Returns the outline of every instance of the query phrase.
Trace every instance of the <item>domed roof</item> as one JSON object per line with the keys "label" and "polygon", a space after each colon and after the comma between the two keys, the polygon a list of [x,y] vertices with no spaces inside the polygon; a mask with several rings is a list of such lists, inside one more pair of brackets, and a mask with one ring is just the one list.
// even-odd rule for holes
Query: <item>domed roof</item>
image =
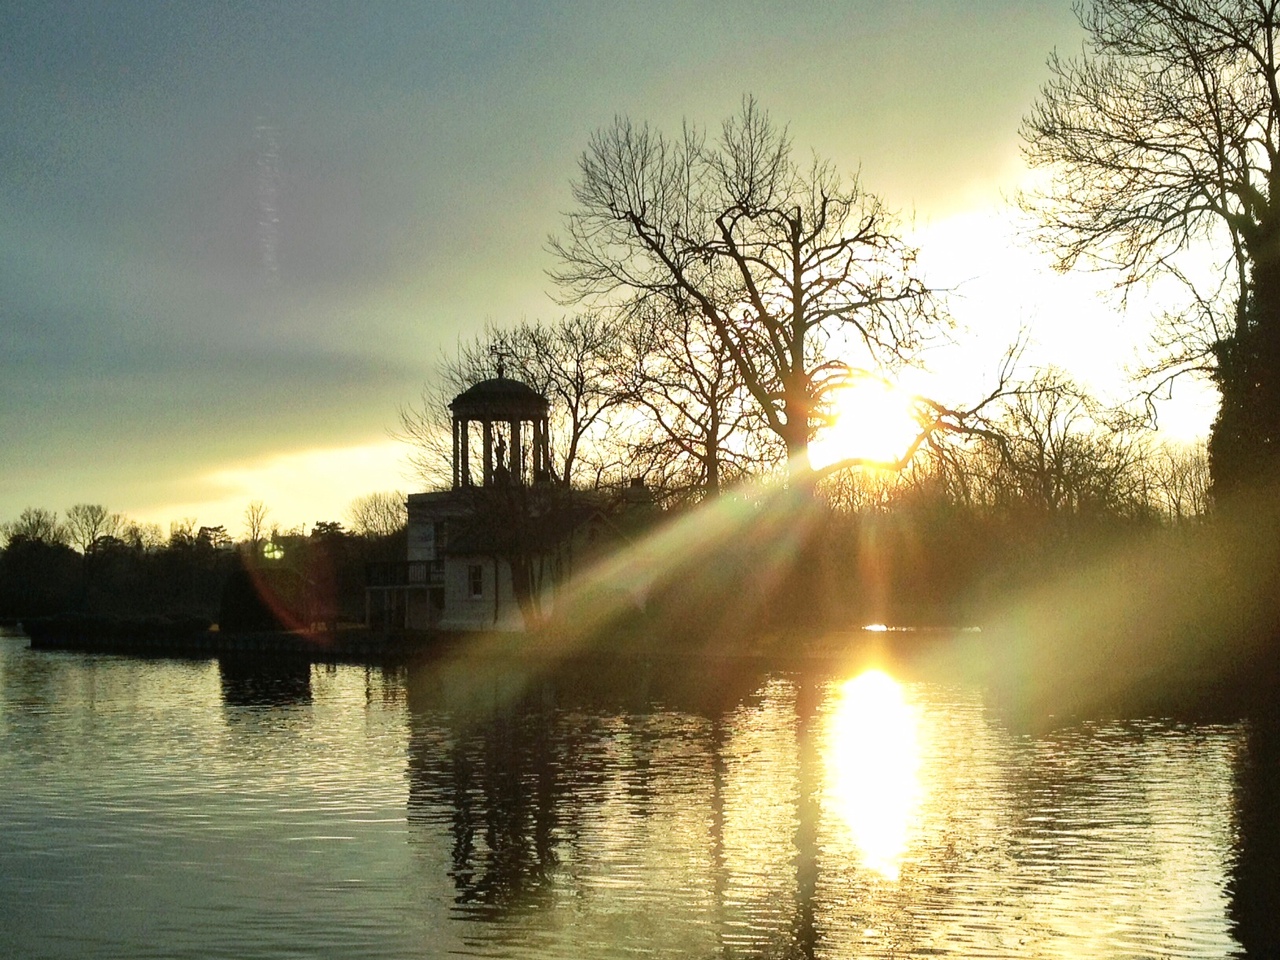
{"label": "domed roof", "polygon": [[548,408],[548,400],[525,383],[502,376],[498,376],[475,384],[454,398],[449,407],[456,416],[481,419],[526,419],[544,416]]}

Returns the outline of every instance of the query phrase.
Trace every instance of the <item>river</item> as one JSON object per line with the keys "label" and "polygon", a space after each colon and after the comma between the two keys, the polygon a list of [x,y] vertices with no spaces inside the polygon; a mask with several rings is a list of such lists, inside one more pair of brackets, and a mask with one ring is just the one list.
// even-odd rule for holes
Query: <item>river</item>
{"label": "river", "polygon": [[1268,956],[1275,945],[1276,768],[1280,741],[1273,723],[1233,716],[1071,718],[1033,730],[1008,722],[979,689],[896,670],[778,669],[744,664],[582,660],[555,666],[453,659],[387,668],[286,662],[154,659],[31,651],[21,637],[0,636],[0,956],[20,958],[549,957],[982,957],[1107,958]]}

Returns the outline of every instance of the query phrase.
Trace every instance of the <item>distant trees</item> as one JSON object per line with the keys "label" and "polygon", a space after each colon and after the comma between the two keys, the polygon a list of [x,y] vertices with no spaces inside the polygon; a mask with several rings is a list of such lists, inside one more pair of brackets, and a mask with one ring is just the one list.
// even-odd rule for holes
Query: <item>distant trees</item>
{"label": "distant trees", "polygon": [[63,542],[31,536],[24,532],[10,535],[4,549],[0,551],[0,616],[30,616],[54,614],[70,608],[80,595],[80,568],[83,558]]}
{"label": "distant trees", "polygon": [[991,479],[999,497],[1042,515],[1125,517],[1146,509],[1140,486],[1142,475],[1137,466],[1143,455],[1134,433],[1107,423],[1104,411],[1080,388],[1059,371],[1050,369],[1008,403],[999,425],[1005,446],[1002,456],[988,456],[993,468]]}
{"label": "distant trees", "polygon": [[120,539],[132,548],[142,551],[153,551],[162,547],[165,542],[164,534],[159,524],[152,522],[140,522],[127,519],[118,535]]}
{"label": "distant trees", "polygon": [[[364,508],[360,529],[350,534],[334,521],[316,522],[311,536],[263,531],[260,524],[267,512],[257,500],[258,544],[249,539],[236,543],[223,525],[200,525],[194,517],[172,522],[166,537],[157,523],[134,521],[96,504],[78,504],[67,510],[65,525],[54,511],[28,507],[14,520],[0,524],[0,617],[28,617],[64,613],[125,616],[170,615],[216,619],[223,587],[231,571],[245,567],[280,567],[286,576],[308,585],[308,611],[324,622],[363,618],[365,564],[376,561],[403,560],[405,555],[404,502],[400,494],[372,494],[355,502]],[[279,549],[264,557],[260,543],[271,536]]]}
{"label": "distant trees", "polygon": [[957,510],[1025,525],[1087,523],[1165,522],[1180,524],[1203,520],[1209,512],[1209,470],[1204,445],[1181,445],[1155,441],[1141,425],[1102,407],[1061,371],[1049,368],[1015,394],[1003,399],[992,415],[992,430],[965,443],[927,449],[905,471],[852,471],[830,479],[822,488],[828,501],[840,511],[856,513],[893,511],[908,500],[926,498]]}
{"label": "distant trees", "polygon": [[1151,505],[1163,517],[1176,525],[1202,519],[1210,510],[1210,471],[1207,445],[1202,442],[1190,445],[1157,447],[1147,458],[1145,477]]}
{"label": "distant trees", "polygon": [[223,525],[201,526],[197,532],[196,539],[198,543],[206,544],[213,549],[227,549],[233,546],[233,541]]}
{"label": "distant trees", "polygon": [[392,536],[403,530],[407,523],[407,497],[399,491],[369,493],[353,500],[347,508],[347,515],[352,531],[359,536],[380,537]]}
{"label": "distant trees", "polygon": [[110,512],[101,504],[82,504],[73,505],[66,513],[65,526],[69,542],[83,553],[88,551],[99,537],[116,536],[126,522],[122,516]]}
{"label": "distant trees", "polygon": [[[1223,397],[1209,445],[1215,495],[1225,496],[1280,479],[1280,92],[1277,42],[1280,38],[1280,9],[1266,0],[1086,0],[1076,8],[1089,42],[1081,56],[1049,59],[1051,77],[1022,126],[1030,161],[1055,173],[1050,187],[1026,202],[1041,218],[1043,238],[1053,247],[1063,270],[1087,259],[1115,271],[1123,289],[1163,276],[1186,284],[1189,307],[1169,315],[1160,368],[1168,377],[1185,370],[1211,373]],[[1183,255],[1206,244],[1216,253],[1217,272],[1203,281]]]}
{"label": "distant trees", "polygon": [[46,543],[67,545],[68,539],[66,527],[58,519],[57,513],[43,508],[25,508],[16,520],[0,525],[0,532],[8,544],[17,539]]}

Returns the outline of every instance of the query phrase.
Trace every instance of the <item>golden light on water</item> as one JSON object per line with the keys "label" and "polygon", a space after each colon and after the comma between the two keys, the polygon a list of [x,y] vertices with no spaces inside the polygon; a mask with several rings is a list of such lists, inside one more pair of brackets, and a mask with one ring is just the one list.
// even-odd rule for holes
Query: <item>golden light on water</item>
{"label": "golden light on water", "polygon": [[844,684],[830,719],[826,744],[827,799],[867,867],[888,878],[896,881],[921,804],[919,721],[917,709],[905,701],[901,685],[881,670],[869,670]]}

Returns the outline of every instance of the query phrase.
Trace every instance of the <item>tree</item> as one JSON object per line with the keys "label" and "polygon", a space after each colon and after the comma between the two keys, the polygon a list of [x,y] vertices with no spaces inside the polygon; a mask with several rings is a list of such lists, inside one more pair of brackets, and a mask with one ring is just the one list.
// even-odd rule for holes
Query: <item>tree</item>
{"label": "tree", "polygon": [[56,512],[40,508],[28,508],[24,509],[16,520],[3,525],[0,530],[8,544],[19,538],[29,541],[64,545],[68,543],[67,531],[64,525],[59,522]]}
{"label": "tree", "polygon": [[244,514],[246,537],[252,549],[256,551],[258,545],[263,539],[265,520],[270,510],[259,499],[249,503]]}
{"label": "tree", "polygon": [[1202,519],[1209,510],[1209,472],[1207,447],[1202,443],[1189,446],[1162,445],[1151,451],[1145,464],[1153,507],[1168,520],[1176,524]]}
{"label": "tree", "polygon": [[5,549],[0,552],[0,615],[22,617],[51,615],[75,609],[83,593],[82,567],[83,559],[62,540],[31,536],[26,533],[16,533],[9,536]]}
{"label": "tree", "polygon": [[223,525],[199,527],[196,536],[196,542],[211,549],[225,549],[231,547],[233,541]]}
{"label": "tree", "polygon": [[[1052,185],[1025,201],[1041,220],[1043,234],[1064,270],[1086,260],[1116,272],[1121,290],[1163,277],[1183,282],[1190,295],[1188,309],[1166,317],[1172,327],[1157,341],[1164,353],[1156,368],[1168,378],[1189,370],[1210,374],[1221,391],[1222,404],[1209,445],[1215,495],[1223,496],[1280,478],[1280,165],[1280,63],[1276,53],[1280,12],[1271,0],[1081,0],[1076,12],[1089,40],[1079,57],[1049,59],[1051,77],[1022,126],[1030,163],[1053,169]],[[1197,279],[1186,255],[1205,245],[1217,253],[1213,280]]]}
{"label": "tree", "polygon": [[170,530],[168,542],[168,546],[171,551],[194,548],[197,541],[197,535],[196,518],[189,517],[179,520],[170,521]]}
{"label": "tree", "polygon": [[1061,372],[1050,368],[1041,374],[1031,388],[1020,392],[1008,405],[1005,421],[1006,455],[998,460],[997,492],[1009,503],[1026,508],[1038,516],[1116,517],[1141,515],[1148,506],[1142,492],[1141,472],[1137,469],[1141,455],[1125,426],[1108,423],[1097,403]]}
{"label": "tree", "polygon": [[162,529],[157,523],[149,522],[127,521],[119,535],[132,549],[146,552],[159,550],[165,546],[166,540]]}
{"label": "tree", "polygon": [[109,513],[102,504],[87,504],[83,503],[74,505],[66,511],[65,527],[70,544],[84,554],[100,536],[116,536],[124,526],[125,520],[121,515]]}
{"label": "tree", "polygon": [[629,463],[643,463],[651,484],[670,496],[690,493],[716,498],[724,484],[746,476],[763,459],[769,467],[780,455],[778,450],[761,451],[761,431],[750,429],[759,425],[730,353],[695,311],[673,311],[663,301],[641,302],[625,332],[626,368],[624,383],[629,405],[638,413],[638,422],[627,441]]}
{"label": "tree", "polygon": [[[716,141],[689,124],[673,139],[622,117],[592,137],[571,190],[577,207],[568,216],[563,235],[550,243],[561,264],[553,275],[568,301],[621,307],[660,300],[675,317],[695,313],[730,359],[764,426],[782,441],[794,474],[809,474],[808,444],[822,424],[830,393],[860,374],[893,367],[907,360],[922,342],[947,327],[931,292],[916,271],[916,251],[902,240],[898,219],[854,177],[848,179],[817,158],[805,166],[794,158],[791,139],[752,99],[746,97],[738,114],[724,123]],[[940,408],[934,429],[949,421]]]}
{"label": "tree", "polygon": [[389,537],[404,529],[407,523],[407,501],[405,495],[398,491],[371,493],[353,500],[346,511],[354,534],[365,537]]}

